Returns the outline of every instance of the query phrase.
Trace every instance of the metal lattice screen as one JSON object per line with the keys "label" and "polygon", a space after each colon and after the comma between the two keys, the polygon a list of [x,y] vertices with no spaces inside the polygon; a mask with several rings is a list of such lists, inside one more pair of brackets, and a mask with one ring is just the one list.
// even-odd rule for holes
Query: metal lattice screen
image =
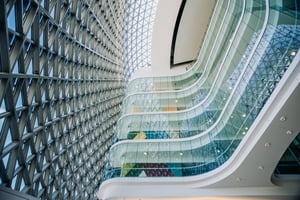
{"label": "metal lattice screen", "polygon": [[113,131],[115,123],[119,117],[120,104],[122,100],[124,91],[124,74],[122,64],[122,21],[124,9],[124,1],[115,1],[105,0],[101,1],[65,0],[54,1],[46,0],[2,0],[0,4],[0,79],[0,133],[0,184],[44,199],[88,199],[92,198],[101,181],[104,161],[108,150],[113,140]]}
{"label": "metal lattice screen", "polygon": [[124,65],[126,69],[125,74],[125,78],[127,81],[130,80],[132,74],[138,69],[147,67],[151,66],[151,47],[153,27],[156,10],[158,4],[158,0],[126,0],[125,9],[125,16],[124,31],[125,31],[123,44],[124,54],[123,52]]}

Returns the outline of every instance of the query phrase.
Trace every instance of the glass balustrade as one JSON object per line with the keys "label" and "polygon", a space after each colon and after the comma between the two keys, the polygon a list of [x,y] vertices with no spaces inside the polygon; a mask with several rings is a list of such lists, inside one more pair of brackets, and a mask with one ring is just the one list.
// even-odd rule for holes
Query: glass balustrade
{"label": "glass balustrade", "polygon": [[188,86],[189,86],[197,81],[201,75],[203,70],[203,63],[198,61],[203,61],[202,57],[207,57],[211,54],[211,49],[214,47],[215,39],[219,30],[226,10],[230,5],[231,0],[229,1],[217,1],[212,18],[206,34],[207,36],[203,43],[202,47],[199,54],[199,58],[187,72],[174,76],[149,77],[138,78],[131,80],[128,84],[126,94],[129,95],[133,93],[155,91],[155,92],[162,91],[174,91],[179,90]]}
{"label": "glass balustrade", "polygon": [[[252,134],[248,131],[263,107],[292,62],[300,47],[300,27],[297,6],[290,6],[297,1],[284,2],[278,1],[255,2],[251,3],[247,2],[247,6],[251,5],[251,9],[247,9],[250,15],[250,19],[247,23],[246,27],[255,27],[255,32],[249,32],[249,29],[243,33],[243,37],[252,37],[256,35],[256,40],[244,67],[239,68],[239,62],[235,59],[230,59],[230,64],[235,60],[236,64],[236,76],[238,80],[231,79],[227,79],[227,84],[223,84],[221,88],[231,87],[234,81],[239,82],[233,86],[229,95],[228,100],[223,106],[224,108],[219,116],[212,125],[198,134],[184,139],[144,140],[126,140],[116,143],[111,149],[107,164],[107,170],[104,178],[109,178],[117,176],[188,176],[201,174],[212,170],[218,167],[228,160],[246,134]],[[265,18],[262,26],[258,26],[257,20]],[[231,58],[239,58],[242,60],[243,55],[235,57],[236,53]],[[261,16],[255,20],[251,19],[254,15]],[[160,131],[164,131],[163,127]]]}
{"label": "glass balustrade", "polygon": [[[166,113],[166,112],[139,113],[133,114],[123,115],[118,122],[116,131],[119,139],[129,139],[141,135],[145,135],[144,138],[153,139],[157,137],[162,138],[178,138],[187,137],[198,134],[212,125],[218,118],[226,102],[230,101],[229,97],[235,85],[239,85],[238,77],[240,76],[242,69],[247,67],[246,62],[250,59],[249,56],[255,47],[255,43],[258,35],[257,31],[261,29],[263,22],[264,11],[258,12],[253,12],[252,7],[255,7],[260,4],[247,1],[246,6],[246,11],[242,20],[233,38],[229,49],[225,52],[223,59],[217,60],[215,69],[218,73],[217,78],[209,77],[202,86],[205,88],[210,88],[208,95],[204,99],[200,99],[197,95],[193,102],[197,105],[191,109],[183,111]],[[184,105],[185,102],[178,102],[177,103],[179,107]]]}
{"label": "glass balustrade", "polygon": [[231,27],[236,27],[240,25],[243,12],[243,1],[232,1],[226,11],[224,16],[222,18],[223,20],[220,27],[215,28],[219,29],[217,34],[215,37],[214,48],[212,48],[209,57],[205,58],[206,60],[202,62],[205,66],[205,70],[203,72],[201,77],[193,84],[180,90],[166,92],[152,92],[136,93],[126,96],[123,101],[122,114],[137,112],[169,111],[174,111],[186,109],[194,106],[202,100],[208,93],[210,88],[219,73],[225,73],[227,69],[226,67],[220,68],[216,67],[224,60],[232,44],[228,38],[234,38],[236,31]]}

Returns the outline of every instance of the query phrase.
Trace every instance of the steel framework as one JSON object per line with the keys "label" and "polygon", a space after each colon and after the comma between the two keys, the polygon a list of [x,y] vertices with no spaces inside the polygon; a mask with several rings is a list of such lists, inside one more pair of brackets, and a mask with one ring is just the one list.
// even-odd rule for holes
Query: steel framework
{"label": "steel framework", "polygon": [[94,197],[95,190],[100,184],[107,152],[113,141],[113,131],[115,123],[119,116],[121,102],[123,98],[125,84],[122,60],[123,22],[125,1],[60,0],[54,1],[48,0],[2,0],[0,4],[0,115],[0,184],[25,193],[44,199],[89,199]]}

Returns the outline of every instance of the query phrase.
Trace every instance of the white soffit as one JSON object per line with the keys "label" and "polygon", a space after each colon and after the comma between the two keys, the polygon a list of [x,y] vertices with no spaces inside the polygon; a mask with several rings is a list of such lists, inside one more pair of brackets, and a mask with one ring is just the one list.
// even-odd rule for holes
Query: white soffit
{"label": "white soffit", "polygon": [[174,64],[184,63],[195,60],[197,58],[199,50],[206,32],[216,1],[214,0],[187,0],[185,4],[178,29],[175,46],[174,55]]}

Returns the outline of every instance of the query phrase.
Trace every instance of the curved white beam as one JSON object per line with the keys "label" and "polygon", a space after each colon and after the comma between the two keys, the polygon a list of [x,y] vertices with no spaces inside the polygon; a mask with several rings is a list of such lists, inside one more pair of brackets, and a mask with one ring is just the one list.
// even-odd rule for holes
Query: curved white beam
{"label": "curved white beam", "polygon": [[[187,177],[140,178],[115,178],[104,182],[101,186],[98,195],[98,199],[132,199],[136,198],[143,199],[170,198],[170,199],[181,198],[194,198],[201,199],[201,197],[213,196],[218,197],[255,197],[259,199],[261,197],[267,197],[264,199],[294,199],[297,195],[299,198],[299,180],[285,181],[281,181],[281,187],[272,182],[272,175],[277,163],[286,149],[300,131],[299,123],[300,111],[299,103],[300,97],[300,53],[299,51],[293,62],[276,88],[247,135],[229,160],[217,169],[202,175]],[[279,120],[285,117],[285,121]]]}

